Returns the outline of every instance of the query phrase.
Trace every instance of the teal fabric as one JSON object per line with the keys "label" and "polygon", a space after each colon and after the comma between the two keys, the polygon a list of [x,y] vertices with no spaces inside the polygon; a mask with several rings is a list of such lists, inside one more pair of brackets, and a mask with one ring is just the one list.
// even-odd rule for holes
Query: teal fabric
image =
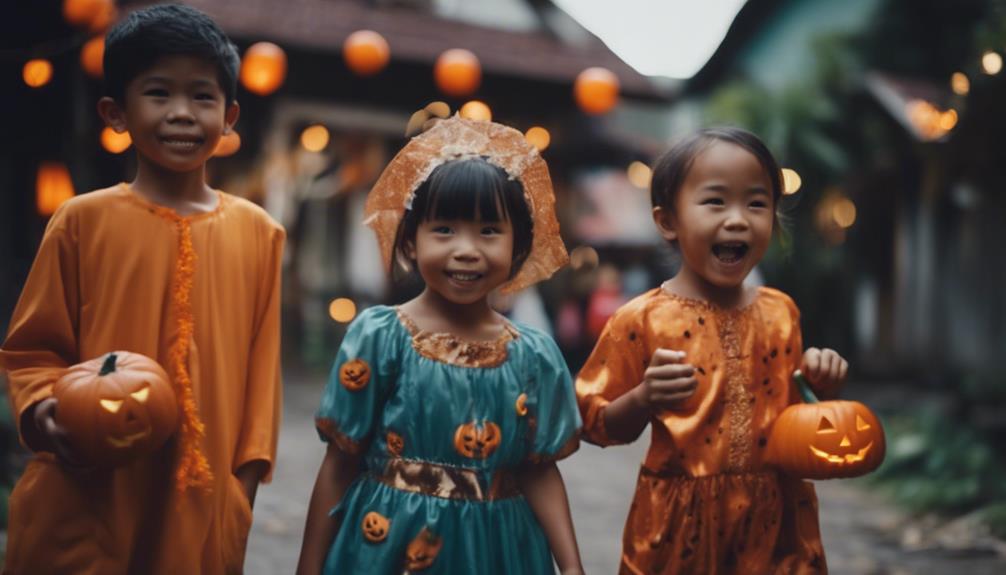
{"label": "teal fabric", "polygon": [[[506,361],[497,367],[477,368],[453,365],[422,356],[412,346],[412,337],[392,307],[378,306],[365,310],[350,326],[338,354],[317,415],[347,439],[363,447],[366,470],[381,470],[389,458],[386,435],[391,430],[405,439],[401,458],[476,470],[486,491],[496,470],[517,468],[531,459],[552,460],[578,434],[581,423],[572,383],[562,355],[550,337],[532,328],[515,323],[519,336],[508,344]],[[402,573],[406,547],[424,527],[442,537],[444,543],[433,565],[422,573],[538,574],[554,572],[550,549],[538,523],[523,496],[484,502],[442,498],[400,490],[375,481],[364,471],[332,513],[342,515],[342,526],[327,557],[324,573]],[[500,427],[502,439],[499,447],[486,459],[466,458],[454,448],[454,432],[462,423],[491,421]],[[365,388],[353,392],[339,382],[339,370],[344,362],[362,358],[371,368],[371,379]],[[389,536],[379,544],[366,541],[361,529],[364,515],[373,510],[390,519]],[[521,417],[514,406],[520,394],[526,394],[527,415]]]}

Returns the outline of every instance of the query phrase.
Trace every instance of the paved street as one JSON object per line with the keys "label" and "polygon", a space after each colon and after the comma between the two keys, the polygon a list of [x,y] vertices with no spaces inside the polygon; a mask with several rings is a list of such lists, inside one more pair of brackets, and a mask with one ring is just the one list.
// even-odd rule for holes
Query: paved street
{"label": "paved street", "polygon": [[[818,482],[824,543],[832,575],[935,575],[939,574],[986,575],[1006,573],[1006,561],[988,549],[976,550],[971,542],[959,540],[969,530],[935,526],[931,529],[907,522],[904,516],[871,493],[864,492],[852,481]],[[309,495],[324,448],[314,432],[312,417],[322,390],[322,377],[301,378],[288,376],[278,465],[274,481],[259,491],[245,572],[250,575],[281,575],[294,573]],[[577,454],[560,464],[568,488],[585,569],[588,574],[611,574],[616,572],[622,526],[646,442],[641,441],[631,446],[603,450],[585,444]]]}

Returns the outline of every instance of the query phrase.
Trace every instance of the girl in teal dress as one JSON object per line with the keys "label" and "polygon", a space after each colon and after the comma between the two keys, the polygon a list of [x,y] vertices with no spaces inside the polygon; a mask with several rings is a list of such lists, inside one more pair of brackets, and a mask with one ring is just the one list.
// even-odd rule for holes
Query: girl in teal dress
{"label": "girl in teal dress", "polygon": [[576,450],[581,422],[569,373],[553,340],[529,326],[511,323],[490,308],[486,297],[497,288],[513,292],[549,275],[566,261],[554,214],[552,190],[545,163],[518,131],[495,124],[453,117],[412,140],[389,165],[367,198],[368,223],[376,230],[386,265],[395,260],[418,272],[427,286],[418,297],[397,307],[378,306],[367,309],[352,322],[340,348],[315,421],[320,437],[329,444],[312,494],[298,574],[476,573],[509,575],[554,573],[553,557],[563,573],[582,573],[563,481],[554,462]]}

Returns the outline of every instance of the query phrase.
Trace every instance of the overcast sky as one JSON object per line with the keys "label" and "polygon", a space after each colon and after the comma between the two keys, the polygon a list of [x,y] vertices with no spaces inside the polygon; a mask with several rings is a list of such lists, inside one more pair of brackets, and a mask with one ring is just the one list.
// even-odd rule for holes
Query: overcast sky
{"label": "overcast sky", "polygon": [[723,39],[732,21],[746,0],[552,0],[560,7],[601,39],[622,59],[642,74],[684,79],[692,77],[712,55]]}

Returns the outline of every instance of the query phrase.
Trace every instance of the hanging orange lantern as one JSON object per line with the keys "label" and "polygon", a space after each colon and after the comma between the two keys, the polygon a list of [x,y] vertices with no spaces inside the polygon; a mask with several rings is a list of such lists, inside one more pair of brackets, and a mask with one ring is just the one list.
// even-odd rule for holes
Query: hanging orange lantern
{"label": "hanging orange lantern", "polygon": [[110,23],[114,15],[115,7],[113,0],[63,0],[63,14],[66,21],[73,26],[86,27],[92,28],[97,25]]}
{"label": "hanging orange lantern", "polygon": [[105,40],[103,36],[96,36],[85,43],[81,51],[80,59],[83,70],[90,76],[94,78],[101,78],[103,75],[103,57],[105,44]]}
{"label": "hanging orange lantern", "polygon": [[451,49],[442,53],[437,60],[434,67],[434,76],[436,84],[441,91],[449,95],[459,97],[471,94],[479,87],[481,80],[481,67],[477,56],[468,50],[460,49]]}
{"label": "hanging orange lantern", "polygon": [[269,42],[259,42],[249,47],[245,52],[240,71],[240,79],[242,84],[248,91],[261,96],[269,95],[278,89],[285,79],[287,68],[287,56],[281,47]]}
{"label": "hanging orange lantern", "polygon": [[372,30],[359,30],[349,35],[343,45],[343,55],[347,65],[353,72],[362,76],[367,76],[375,74],[382,70],[388,64],[390,57],[390,48],[384,37]]}
{"label": "hanging orange lantern", "polygon": [[577,77],[574,84],[574,97],[579,107],[587,114],[596,115],[607,113],[617,104],[619,97],[619,80],[610,70],[598,67],[584,69]]}
{"label": "hanging orange lantern", "polygon": [[215,149],[213,155],[215,157],[226,157],[235,154],[241,148],[241,139],[239,134],[236,131],[232,130],[230,132],[222,136]]}
{"label": "hanging orange lantern", "polygon": [[36,184],[36,203],[38,214],[45,216],[52,215],[61,204],[75,195],[73,186],[68,169],[64,164],[57,162],[42,162],[38,168]]}
{"label": "hanging orange lantern", "polygon": [[53,66],[48,60],[42,59],[33,59],[25,63],[22,73],[25,84],[33,88],[39,88],[45,85],[51,80],[53,73]]}
{"label": "hanging orange lantern", "polygon": [[118,154],[124,152],[131,144],[131,135],[127,132],[118,133],[110,127],[106,126],[102,131],[100,139],[103,148],[107,151],[113,154]]}

